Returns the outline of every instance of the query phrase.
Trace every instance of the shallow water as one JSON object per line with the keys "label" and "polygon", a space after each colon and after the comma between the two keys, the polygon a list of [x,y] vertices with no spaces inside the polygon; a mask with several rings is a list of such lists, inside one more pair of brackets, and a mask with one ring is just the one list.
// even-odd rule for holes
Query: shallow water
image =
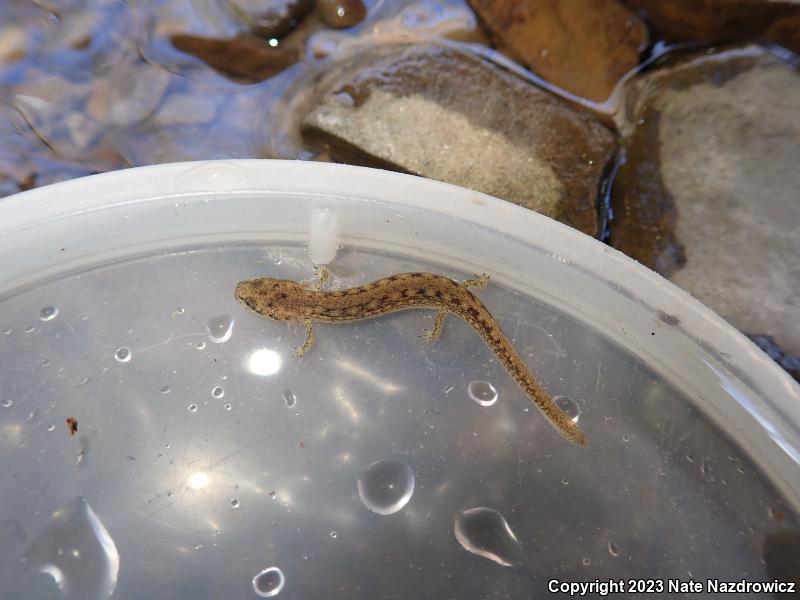
{"label": "shallow water", "polygon": [[[303,342],[304,329],[262,319],[242,309],[232,297],[236,281],[256,276],[309,277],[312,270],[301,247],[205,246],[185,251],[142,257],[72,274],[0,300],[0,481],[0,597],[71,597],[69,589],[121,599],[161,597],[396,598],[524,598],[544,595],[550,577],[564,581],[635,577],[768,580],[787,577],[783,560],[797,553],[800,521],[747,459],[687,400],[628,353],[552,309],[494,284],[480,293],[530,367],[590,436],[588,450],[570,446],[555,433],[476,335],[460,320],[449,316],[439,342],[425,347],[419,335],[432,324],[433,311],[414,310],[354,324],[316,326],[317,343],[304,359],[290,353]],[[343,251],[334,263],[335,286],[348,286],[399,271],[442,269],[437,266],[365,251]],[[42,551],[41,538],[57,533],[56,555]],[[57,527],[52,518],[66,509],[78,516]],[[78,433],[69,435],[66,418],[78,419]],[[89,549],[65,564],[63,555]]]}

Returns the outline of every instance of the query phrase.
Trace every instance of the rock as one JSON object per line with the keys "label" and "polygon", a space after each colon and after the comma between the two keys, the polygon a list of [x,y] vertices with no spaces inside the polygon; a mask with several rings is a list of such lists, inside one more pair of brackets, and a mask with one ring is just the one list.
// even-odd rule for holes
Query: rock
{"label": "rock", "polygon": [[777,21],[787,16],[800,14],[800,3],[794,0],[623,0],[629,7],[640,12],[647,20],[656,34],[669,39],[684,40],[721,41],[735,39],[753,39],[766,31]]}
{"label": "rock", "polygon": [[594,101],[606,100],[621,77],[639,63],[639,56],[647,42],[647,30],[640,19],[616,0],[468,0],[496,41],[516,58],[545,79],[566,90]]}
{"label": "rock", "polygon": [[87,106],[88,113],[96,122],[118,126],[128,126],[140,121],[152,113],[161,101],[171,79],[170,73],[163,68],[142,62],[118,64],[109,74],[107,78],[98,78],[94,80]]}
{"label": "rock", "polygon": [[293,29],[310,11],[314,5],[314,0],[230,0],[229,4],[242,22],[256,35],[266,38],[278,38],[283,36]]}
{"label": "rock", "polygon": [[800,354],[800,240],[800,203],[796,194],[800,186],[800,118],[800,75],[756,45],[689,57],[629,83],[626,111],[635,127],[624,143],[629,149],[628,161],[620,170],[613,192],[614,219],[611,225],[611,244],[662,273],[743,331],[772,336],[787,353]]}
{"label": "rock", "polygon": [[360,55],[330,72],[320,83],[321,98],[302,124],[306,140],[322,142],[336,160],[390,168],[460,185],[503,198],[557,219],[592,235],[597,233],[596,199],[601,176],[616,147],[613,134],[586,114],[577,112],[554,96],[469,53],[449,45],[397,45]]}
{"label": "rock", "polygon": [[366,8],[361,0],[318,0],[318,8],[320,16],[323,22],[330,27],[339,29],[351,27],[361,22],[366,15]]}
{"label": "rock", "polygon": [[177,34],[170,37],[174,47],[182,52],[194,55],[220,73],[238,81],[249,83],[262,81],[282,71],[297,61],[298,55],[296,50],[282,47],[272,47],[257,38],[244,35],[229,39],[210,38],[185,34]]}
{"label": "rock", "polygon": [[157,112],[153,116],[152,121],[159,126],[165,126],[209,123],[215,118],[217,111],[217,106],[223,100],[207,92],[202,95],[195,95],[186,93],[180,94],[174,94],[167,97],[158,108]]}

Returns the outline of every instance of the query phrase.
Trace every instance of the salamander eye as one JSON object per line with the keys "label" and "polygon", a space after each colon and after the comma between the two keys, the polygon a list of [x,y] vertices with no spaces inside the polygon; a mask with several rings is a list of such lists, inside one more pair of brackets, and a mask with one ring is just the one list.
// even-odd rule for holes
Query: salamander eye
{"label": "salamander eye", "polygon": [[251,309],[255,310],[256,306],[256,304],[253,298],[249,297],[245,299],[245,304]]}

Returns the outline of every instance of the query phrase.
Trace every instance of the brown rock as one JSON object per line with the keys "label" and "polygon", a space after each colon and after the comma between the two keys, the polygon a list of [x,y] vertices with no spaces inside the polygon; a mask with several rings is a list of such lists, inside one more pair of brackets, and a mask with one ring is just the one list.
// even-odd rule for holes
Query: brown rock
{"label": "brown rock", "polygon": [[797,117],[800,104],[800,75],[758,46],[748,46],[688,58],[629,83],[626,111],[635,127],[625,142],[630,154],[614,185],[613,199],[615,218],[610,229],[613,246],[656,269],[702,301],[744,332],[772,336],[785,353],[800,354],[800,261],[800,202],[796,201],[800,182],[800,121]]}
{"label": "brown rock", "polygon": [[735,39],[752,39],[764,33],[774,23],[785,16],[800,13],[800,2],[788,0],[623,0],[629,7],[641,13],[647,20],[654,32],[669,39],[686,40],[721,41]]}
{"label": "brown rock", "polygon": [[647,42],[647,31],[641,20],[616,0],[469,0],[470,4],[484,23],[494,39],[524,64],[547,80],[568,91],[595,101],[606,100],[621,77],[638,64],[640,54]]}
{"label": "brown rock", "polygon": [[262,40],[244,35],[229,39],[210,38],[185,34],[177,34],[170,37],[174,47],[182,52],[194,55],[220,73],[238,81],[252,83],[264,80],[282,71],[297,61],[298,56],[296,50],[282,47],[271,47]]}
{"label": "brown rock", "polygon": [[280,38],[296,27],[299,22],[310,12],[314,5],[314,0],[229,0],[229,4],[240,20],[256,35],[266,38]]}
{"label": "brown rock", "polygon": [[320,16],[324,23],[329,26],[335,28],[346,28],[351,27],[361,22],[366,15],[366,8],[361,0],[318,0],[318,8]]}
{"label": "brown rock", "polygon": [[321,100],[304,121],[305,139],[322,141],[336,160],[384,167],[453,183],[503,198],[560,220],[592,235],[597,232],[596,197],[603,170],[615,150],[613,134],[586,114],[580,114],[555,97],[477,57],[446,45],[395,46],[360,57],[330,72],[321,84]]}

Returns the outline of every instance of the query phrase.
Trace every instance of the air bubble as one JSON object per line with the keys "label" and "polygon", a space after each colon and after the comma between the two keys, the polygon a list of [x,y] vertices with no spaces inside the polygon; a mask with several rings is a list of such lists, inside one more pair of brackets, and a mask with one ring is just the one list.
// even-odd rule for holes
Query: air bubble
{"label": "air bubble", "polygon": [[13,401],[10,399],[5,399],[0,403],[3,407],[7,408],[11,407],[13,405]]}
{"label": "air bubble", "polygon": [[571,420],[576,423],[578,422],[581,412],[580,408],[574,400],[566,396],[556,396],[554,399],[555,404],[568,415]]}
{"label": "air bubble", "polygon": [[85,500],[80,497],[53,512],[48,523],[31,543],[25,555],[25,562],[29,568],[51,576],[62,593],[58,595],[65,600],[107,600],[116,588],[120,559],[115,543],[97,516]]}
{"label": "air bubble", "polygon": [[221,344],[226,342],[231,338],[234,324],[234,319],[229,315],[225,314],[208,320],[206,325],[209,338],[213,343]]}
{"label": "air bubble", "polygon": [[582,560],[582,564],[585,566],[590,566],[592,561],[591,560],[590,558],[586,557],[585,556]]}
{"label": "air bubble", "polygon": [[197,411],[198,409],[198,405],[195,403],[193,403],[188,406],[188,411],[193,413]]}
{"label": "air bubble", "polygon": [[455,517],[455,535],[457,540],[467,551],[491,560],[503,566],[513,566],[521,564],[524,559],[524,552],[520,543],[503,516],[498,512],[492,509],[484,507],[477,507],[462,511]]}
{"label": "air bubble", "polygon": [[233,410],[232,409],[232,407],[231,403],[226,403],[224,406],[224,410],[229,411]]}
{"label": "air bubble", "polygon": [[265,598],[274,597],[280,593],[284,586],[285,582],[285,578],[282,571],[277,567],[273,566],[263,570],[256,575],[252,580],[253,589],[258,596]]}
{"label": "air bubble", "polygon": [[332,539],[336,539],[338,536],[337,532],[335,531],[331,531],[330,534],[329,534]]}
{"label": "air bubble", "polygon": [[241,505],[240,504],[239,500],[235,498],[231,498],[230,500],[230,504],[232,508],[237,508]]}
{"label": "air bubble", "polygon": [[219,399],[223,397],[225,392],[224,391],[224,390],[221,386],[217,386],[212,389],[211,393],[214,398]]}
{"label": "air bubble", "polygon": [[132,352],[130,348],[124,346],[117,349],[114,356],[116,361],[120,363],[126,363],[131,360]]}
{"label": "air bubble", "polygon": [[288,408],[292,408],[296,406],[297,399],[295,395],[292,391],[287,389],[284,393],[283,397]]}
{"label": "air bubble", "polygon": [[498,396],[498,392],[491,383],[480,380],[471,382],[468,386],[468,394],[471,399],[480,405],[488,407],[496,403]]}
{"label": "air bubble", "polygon": [[50,321],[56,318],[59,312],[58,308],[52,305],[48,305],[41,308],[39,315],[40,320],[45,321]]}
{"label": "air bubble", "polygon": [[160,393],[164,394],[168,394],[171,390],[170,386],[164,385],[166,386],[161,387],[160,392]]}
{"label": "air bubble", "polygon": [[196,343],[195,346],[197,350],[203,350],[206,348],[206,344],[204,341],[200,341]]}
{"label": "air bubble", "polygon": [[614,543],[610,541],[608,543],[608,550],[610,554],[610,555],[615,557],[619,556],[619,550],[618,546]]}
{"label": "air bubble", "polygon": [[415,482],[413,471],[402,461],[389,459],[376,462],[367,467],[357,482],[358,495],[364,505],[373,512],[380,515],[391,515],[402,509],[408,502],[413,494]]}
{"label": "air bubble", "polygon": [[12,333],[12,329],[10,328],[5,328],[0,331],[0,334],[5,335],[9,335]]}

